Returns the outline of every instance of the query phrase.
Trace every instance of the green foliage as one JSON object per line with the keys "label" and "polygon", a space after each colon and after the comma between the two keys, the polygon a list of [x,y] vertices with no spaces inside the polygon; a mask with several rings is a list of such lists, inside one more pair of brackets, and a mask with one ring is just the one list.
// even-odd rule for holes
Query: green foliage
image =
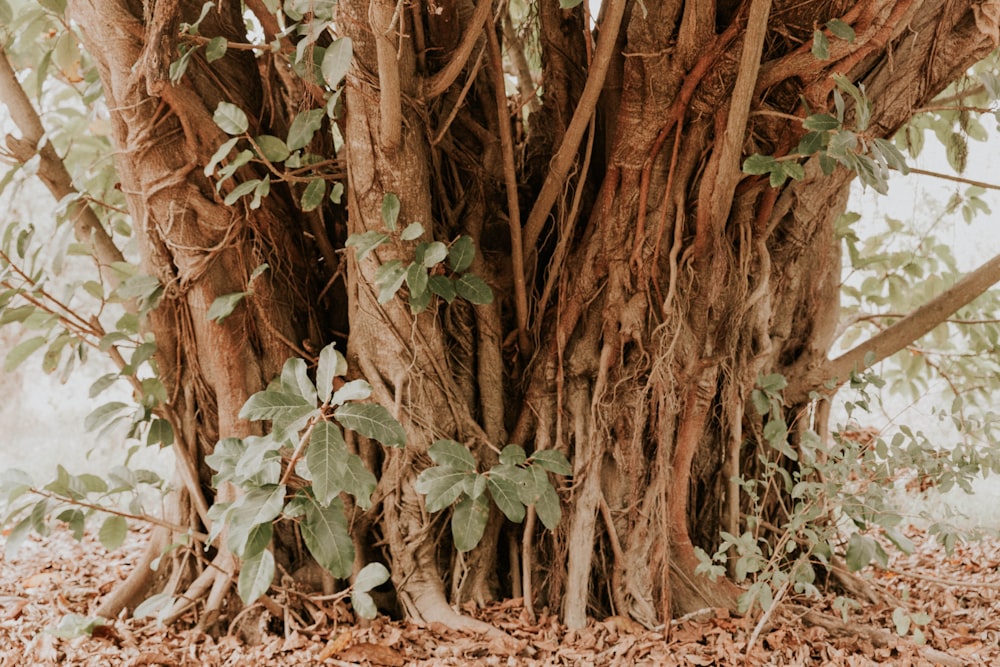
{"label": "green foliage", "polygon": [[418,492],[425,494],[425,506],[428,511],[437,512],[453,505],[452,532],[456,548],[462,552],[472,550],[481,540],[489,514],[487,494],[506,517],[517,524],[524,520],[526,506],[533,506],[545,526],[552,531],[562,518],[558,495],[547,474],[570,475],[573,470],[562,453],[554,450],[538,450],[529,458],[521,446],[509,445],[500,453],[499,462],[484,473],[477,473],[477,460],[463,444],[450,440],[437,440],[427,452],[436,465],[423,470],[414,486]]}
{"label": "green foliage", "polygon": [[[306,546],[318,563],[338,579],[350,578],[355,556],[354,545],[349,532],[342,494],[348,494],[360,508],[369,508],[376,481],[359,456],[348,448],[343,433],[345,428],[389,447],[405,446],[405,431],[382,405],[358,402],[368,399],[372,390],[364,380],[343,381],[348,366],[342,354],[331,344],[321,351],[313,381],[305,361],[295,357],[286,362],[279,377],[266,389],[248,398],[239,415],[244,419],[271,422],[268,435],[223,439],[205,461],[217,472],[212,483],[230,482],[242,491],[234,502],[212,506],[213,538],[225,525],[228,549],[242,559],[238,588],[241,598],[248,604],[267,592],[273,580],[276,565],[269,549],[276,521],[296,521]],[[376,611],[366,591],[384,581],[371,574],[353,594],[358,614],[370,618]]]}
{"label": "green foliage", "polygon": [[381,212],[384,232],[373,230],[351,234],[345,245],[354,249],[356,261],[362,261],[379,247],[391,245],[399,256],[413,257],[412,261],[393,259],[384,262],[377,269],[374,278],[379,291],[378,303],[387,303],[406,284],[409,307],[414,314],[422,313],[431,303],[431,298],[434,294],[449,303],[458,295],[473,304],[484,305],[493,301],[492,290],[482,278],[468,272],[475,257],[475,246],[470,236],[460,236],[449,245],[438,241],[427,242],[418,240],[427,234],[421,222],[413,221],[406,225],[402,231],[398,231],[398,221],[401,211],[401,202],[393,192],[384,196]]}
{"label": "green foliage", "polygon": [[[839,164],[855,172],[862,183],[882,194],[887,193],[889,169],[897,170],[906,175],[909,169],[901,152],[892,142],[868,136],[867,132],[871,116],[871,105],[862,86],[857,86],[842,75],[837,74],[833,76],[836,87],[833,92],[835,107],[835,114],[821,112],[808,115],[801,121],[806,133],[802,136],[795,152],[785,156],[775,157],[756,154],[750,156],[743,162],[743,172],[753,175],[768,175],[771,187],[781,187],[788,179],[801,180],[805,177],[805,171],[799,160],[817,154],[823,173],[830,174]],[[822,31],[816,30],[813,51],[822,59],[828,57],[826,38]],[[849,26],[838,21],[835,29],[827,24],[836,35],[848,35]],[[853,117],[848,118],[845,94],[853,101]]]}

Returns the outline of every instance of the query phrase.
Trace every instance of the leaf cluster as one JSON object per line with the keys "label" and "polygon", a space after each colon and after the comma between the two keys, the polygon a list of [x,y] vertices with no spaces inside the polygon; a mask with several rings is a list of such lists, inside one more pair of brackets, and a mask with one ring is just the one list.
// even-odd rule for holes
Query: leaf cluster
{"label": "leaf cluster", "polygon": [[463,444],[450,440],[437,440],[427,451],[435,465],[424,470],[418,478],[414,488],[424,494],[427,511],[436,512],[454,506],[451,524],[455,546],[461,553],[473,549],[481,540],[489,515],[488,496],[510,521],[518,523],[524,520],[527,506],[534,507],[543,524],[551,530],[557,526],[562,516],[558,495],[547,474],[571,475],[572,469],[564,455],[557,450],[538,450],[529,457],[519,445],[507,445],[500,453],[498,463],[485,472],[478,473],[476,459]]}

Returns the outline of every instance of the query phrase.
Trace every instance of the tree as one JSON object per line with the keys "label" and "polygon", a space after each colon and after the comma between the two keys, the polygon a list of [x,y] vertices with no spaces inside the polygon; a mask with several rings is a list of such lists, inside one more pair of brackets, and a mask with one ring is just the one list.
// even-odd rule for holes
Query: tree
{"label": "tree", "polygon": [[[673,614],[706,607],[734,607],[742,590],[728,578],[704,575],[722,531],[739,536],[753,495],[738,479],[764,481],[781,470],[804,481],[801,452],[827,437],[823,396],[933,328],[1000,278],[999,258],[842,357],[827,359],[838,320],[841,250],[835,229],[852,177],[883,190],[889,168],[907,169],[892,137],[922,107],[994,49],[999,28],[993,4],[898,0],[871,2],[604,2],[596,18],[583,3],[326,1],[218,3],[72,0],[4,16],[3,97],[22,135],[7,142],[13,160],[36,167],[102,272],[89,292],[126,310],[117,328],[59,311],[60,353],[93,344],[110,353],[136,390],[147,440],[172,445],[178,461],[171,502],[144,560],[99,611],[109,617],[157,593],[169,619],[190,611],[176,596],[193,599],[204,624],[232,609],[231,584],[242,562],[239,590],[248,601],[266,593],[276,565],[301,573],[308,552],[339,579],[383,561],[392,575],[392,603],[410,617],[488,631],[449,604],[524,595],[526,605],[558,608],[571,628],[614,609],[652,627]],[[47,135],[24,89],[55,77],[74,93],[77,118],[109,121],[117,180],[69,174],[63,162],[77,146],[52,121]],[[13,247],[22,239],[10,233],[5,254],[5,307],[55,308]],[[754,499],[779,526],[794,518],[779,484]],[[120,245],[135,242],[139,272],[128,270]],[[50,45],[41,66],[31,59],[39,40]],[[148,568],[167,546],[171,567]],[[182,533],[209,548],[175,547]],[[16,356],[54,341],[43,336]],[[121,406],[92,418],[98,426]]]}

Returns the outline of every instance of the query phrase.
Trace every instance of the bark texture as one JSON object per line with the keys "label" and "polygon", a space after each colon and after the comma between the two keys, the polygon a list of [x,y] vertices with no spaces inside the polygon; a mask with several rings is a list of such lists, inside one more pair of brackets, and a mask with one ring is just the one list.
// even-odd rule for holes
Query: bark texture
{"label": "bark texture", "polygon": [[[233,102],[250,115],[253,131],[282,136],[299,107],[322,104],[322,91],[287,74],[291,37],[278,52],[235,51],[210,66],[196,55],[179,83],[170,84],[166,69],[177,56],[179,22],[195,20],[202,3],[71,0],[72,14],[99,66],[119,146],[118,165],[140,235],[144,270],[161,281],[164,299],[149,321],[167,384],[181,462],[180,517],[205,522],[204,507],[217,494],[201,462],[219,438],[252,432],[237,416],[242,402],[277,373],[283,360],[347,334],[351,372],[366,378],[408,431],[408,446],[385,455],[363,442],[358,447],[379,478],[376,507],[357,525],[370,554],[384,549],[401,609],[410,616],[480,631],[487,629],[453,611],[450,602],[524,595],[528,606],[558,608],[572,627],[595,615],[626,614],[650,627],[693,609],[734,605],[737,586],[696,576],[695,545],[713,551],[721,529],[738,529],[741,501],[730,477],[756,474],[762,424],[747,402],[759,373],[782,373],[796,386],[787,421],[805,413],[807,392],[843,370],[825,364],[837,320],[840,256],[832,224],[845,207],[850,171],[822,174],[818,158],[801,158],[806,176],[777,188],[740,170],[750,154],[785,156],[796,150],[805,114],[832,108],[833,73],[863,85],[874,106],[867,137],[890,137],[914,112],[994,47],[980,13],[968,3],[945,0],[763,0],[706,2],[606,0],[593,34],[583,6],[563,11],[554,0],[540,3],[535,33],[502,26],[503,2],[342,0],[335,24],[354,40],[354,62],[345,82],[342,152],[335,156],[325,136],[312,149],[340,161],[347,173],[346,213],[327,202],[319,217],[297,211],[295,185],[276,187],[259,209],[225,206],[201,168],[226,137],[211,120],[218,101]],[[429,516],[413,484],[438,437],[467,443],[485,471],[507,442],[564,452],[574,464],[572,480],[559,481],[563,519],[556,531],[542,531],[531,511],[523,527],[507,523],[495,509],[480,547],[461,557],[451,547],[444,516]],[[339,253],[347,234],[380,229],[384,194],[396,193],[402,203],[400,225],[421,221],[427,241],[472,236],[479,254],[472,270],[492,285],[496,299],[488,306],[441,302],[414,316],[401,297],[379,305],[374,277],[381,264],[403,256],[385,246],[361,261]],[[512,109],[500,73],[504,62],[521,63],[519,91],[530,90],[517,50],[531,46],[541,56],[541,99]],[[245,305],[220,324],[204,317],[216,296],[244,290],[251,270],[265,261],[272,266]],[[246,42],[238,4],[210,10],[200,34]],[[829,60],[811,55],[813,29],[836,17],[854,28],[854,42],[831,38]],[[270,37],[278,25],[253,3]]]}

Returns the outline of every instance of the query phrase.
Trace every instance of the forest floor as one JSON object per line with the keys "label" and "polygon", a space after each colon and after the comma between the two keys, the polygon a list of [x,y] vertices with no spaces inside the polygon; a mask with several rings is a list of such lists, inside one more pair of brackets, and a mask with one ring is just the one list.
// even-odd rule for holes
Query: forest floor
{"label": "forest floor", "polygon": [[[864,605],[849,612],[847,626],[817,625],[817,611],[829,620],[842,618],[833,608],[834,595],[784,606],[766,619],[744,619],[709,610],[652,632],[618,616],[593,622],[584,630],[568,631],[553,614],[543,613],[531,621],[518,599],[472,613],[505,631],[514,641],[498,641],[379,618],[364,628],[345,622],[347,611],[316,608],[308,627],[298,618],[297,629],[277,636],[266,631],[282,625],[262,613],[256,641],[249,643],[232,636],[214,637],[192,629],[166,628],[150,621],[118,620],[97,629],[92,636],[61,638],[57,628],[74,614],[87,616],[100,597],[125,577],[144,543],[144,535],[133,531],[124,547],[109,553],[89,534],[78,544],[66,530],[56,530],[46,538],[30,537],[13,557],[0,556],[0,667],[56,665],[121,666],[368,665],[398,667],[405,665],[571,665],[575,667],[641,665],[1000,665],[1000,539],[958,545],[950,556],[923,533],[910,530],[918,546],[913,555],[895,555],[888,570],[870,571],[869,582],[896,601]],[[925,642],[914,636],[915,624],[902,638],[896,632],[906,613],[894,609],[926,613],[931,620],[919,628]]]}

